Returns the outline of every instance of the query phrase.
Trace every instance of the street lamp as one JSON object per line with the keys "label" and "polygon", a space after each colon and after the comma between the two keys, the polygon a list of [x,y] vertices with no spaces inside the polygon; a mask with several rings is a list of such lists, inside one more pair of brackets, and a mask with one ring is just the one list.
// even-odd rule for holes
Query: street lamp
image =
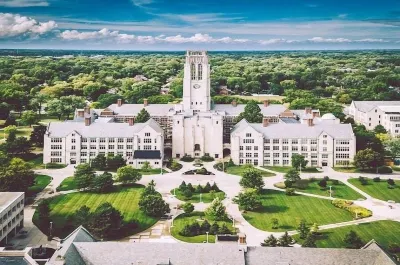
{"label": "street lamp", "polygon": [[332,186],[329,186],[330,191],[329,189],[330,194],[330,198],[332,198]]}
{"label": "street lamp", "polygon": [[206,242],[209,243],[209,232],[206,232]]}
{"label": "street lamp", "polygon": [[200,193],[200,203],[202,203],[202,193]]}

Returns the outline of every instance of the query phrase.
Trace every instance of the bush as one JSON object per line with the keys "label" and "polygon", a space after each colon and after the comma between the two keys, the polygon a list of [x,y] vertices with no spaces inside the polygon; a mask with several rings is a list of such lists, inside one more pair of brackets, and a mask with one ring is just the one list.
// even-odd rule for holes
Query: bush
{"label": "bush", "polygon": [[293,188],[286,188],[286,195],[291,196],[295,195],[295,189]]}
{"label": "bush", "polygon": [[204,175],[208,172],[207,171],[203,166],[202,168],[200,168],[196,170],[196,174],[199,174]]}
{"label": "bush", "polygon": [[387,181],[388,184],[392,186],[395,186],[395,181],[394,180],[389,178]]}
{"label": "bush", "polygon": [[377,172],[381,174],[388,174],[393,172],[392,168],[387,166],[381,166],[380,168],[379,166]]}
{"label": "bush", "polygon": [[214,158],[208,155],[205,155],[200,158],[203,162],[210,162],[214,161]]}
{"label": "bush", "polygon": [[286,188],[291,188],[293,184],[291,181],[287,180],[286,181],[285,179],[284,184]]}
{"label": "bush", "polygon": [[323,180],[320,180],[318,184],[321,188],[325,189],[327,186],[327,181],[325,179],[321,179]]}
{"label": "bush", "polygon": [[193,162],[194,160],[195,159],[190,156],[185,155],[185,157],[184,155],[181,159],[181,161],[186,162]]}
{"label": "bush", "polygon": [[314,177],[310,177],[309,180],[309,182],[315,182],[317,179]]}
{"label": "bush", "polygon": [[380,182],[381,178],[380,180],[380,177],[377,177],[373,178],[373,181],[376,182]]}
{"label": "bush", "polygon": [[186,213],[190,213],[194,211],[194,205],[192,203],[186,202],[188,203],[184,203],[181,207],[184,211]]}
{"label": "bush", "polygon": [[331,179],[327,176],[323,176],[325,177],[323,178],[325,181],[329,181]]}
{"label": "bush", "polygon": [[334,179],[330,181],[332,182],[332,185],[339,185],[339,180]]}
{"label": "bush", "polygon": [[309,181],[306,179],[299,179],[301,180],[297,180],[295,183],[296,187],[299,189],[307,189],[308,185],[309,185]]}
{"label": "bush", "polygon": [[361,177],[358,178],[361,184],[363,185],[367,185],[368,184],[368,180],[364,177],[359,176]]}
{"label": "bush", "polygon": [[354,218],[358,218],[358,219],[372,216],[372,212],[369,210],[365,208],[360,206],[354,205],[352,201],[346,200],[336,199],[332,201],[332,203],[335,207],[343,209],[348,211],[352,214]]}
{"label": "bush", "polygon": [[189,189],[187,188],[183,190],[182,193],[185,198],[188,199],[192,198],[193,194],[193,192]]}

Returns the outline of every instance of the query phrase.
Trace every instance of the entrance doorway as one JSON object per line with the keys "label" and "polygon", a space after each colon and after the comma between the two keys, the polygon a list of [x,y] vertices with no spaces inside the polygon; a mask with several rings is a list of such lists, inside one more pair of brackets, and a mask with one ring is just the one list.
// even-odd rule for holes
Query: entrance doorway
{"label": "entrance doorway", "polygon": [[323,168],[324,167],[328,166],[328,162],[327,161],[323,161],[322,164]]}

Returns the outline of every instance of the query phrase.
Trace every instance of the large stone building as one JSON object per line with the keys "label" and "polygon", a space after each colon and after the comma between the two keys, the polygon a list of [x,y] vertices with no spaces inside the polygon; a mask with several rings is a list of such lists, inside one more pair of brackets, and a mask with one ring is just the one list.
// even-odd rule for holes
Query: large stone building
{"label": "large stone building", "polygon": [[16,235],[19,229],[23,228],[24,212],[24,192],[0,192],[0,246],[4,246],[12,236]]}
{"label": "large stone building", "polygon": [[372,130],[378,125],[382,125],[392,136],[396,137],[400,137],[400,101],[353,101],[348,109],[348,115],[354,119],[356,123],[364,125],[367,129]]}
{"label": "large stone building", "polygon": [[[184,69],[183,92],[182,102],[178,104],[150,104],[146,98],[143,104],[125,104],[121,99],[104,109],[76,109],[75,120],[62,123],[50,123],[45,137],[44,162],[67,163],[65,164],[87,162],[99,154],[120,154],[132,165],[139,166],[147,158],[154,158],[152,165],[157,166],[161,165],[158,161],[163,158],[164,153],[175,158],[180,158],[184,156],[199,157],[207,155],[220,160],[225,154],[231,154],[237,164],[250,163],[258,165],[290,165],[290,159],[286,159],[286,155],[293,152],[284,152],[280,158],[263,159],[263,142],[258,146],[259,150],[252,149],[252,156],[245,159],[239,158],[240,154],[249,155],[239,151],[237,129],[235,136],[230,136],[235,124],[235,120],[245,108],[245,104],[238,104],[235,100],[230,104],[213,104],[210,94],[210,65],[208,56],[205,51],[187,51]],[[305,154],[313,166],[321,166],[348,165],[353,157],[355,140],[352,134],[351,127],[339,124],[338,120],[331,114],[327,114],[320,118],[320,111],[309,108],[302,110],[291,110],[281,104],[271,104],[266,100],[259,106],[265,122],[271,125],[265,130],[269,131],[274,128],[275,133],[290,128],[303,133],[295,136],[301,143],[310,138],[309,148],[300,147],[299,153]],[[154,129],[150,138],[159,139],[156,145],[151,147],[158,151],[157,156],[148,152],[136,152],[150,149],[135,149],[139,148],[150,148],[146,145],[142,146],[136,141],[144,138],[140,135],[135,135],[141,131],[142,125],[134,124],[134,120],[142,109],[146,110],[152,118],[151,127]],[[329,151],[323,151],[325,147],[321,146],[321,150],[314,150],[313,141],[318,138],[316,133],[326,132],[330,139]],[[346,136],[347,145],[345,155],[337,145],[342,136]],[[345,135],[340,136],[332,131],[346,131]],[[271,137],[260,132],[266,140]],[[303,124],[310,123],[316,125],[308,127]],[[245,125],[251,127],[260,127],[260,125]],[[321,143],[329,140],[324,138]],[[114,145],[117,140],[121,143]],[[259,141],[253,138],[253,142]]]}

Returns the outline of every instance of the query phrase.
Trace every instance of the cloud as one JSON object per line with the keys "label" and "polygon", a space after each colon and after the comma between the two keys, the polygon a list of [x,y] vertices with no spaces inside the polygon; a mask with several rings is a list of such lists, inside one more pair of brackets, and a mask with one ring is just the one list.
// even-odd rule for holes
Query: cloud
{"label": "cloud", "polygon": [[47,1],[41,0],[0,0],[0,6],[5,7],[38,7],[49,6],[49,4]]}
{"label": "cloud", "polygon": [[306,4],[306,6],[310,8],[315,8],[319,6],[316,4]]}
{"label": "cloud", "polygon": [[348,14],[339,14],[338,17],[340,19],[342,19],[347,18]]}
{"label": "cloud", "polygon": [[149,5],[155,2],[154,0],[131,0],[132,4],[138,7],[146,7],[144,6]]}
{"label": "cloud", "polygon": [[0,13],[0,38],[13,37],[24,35],[33,37],[39,35],[49,32],[58,26],[54,21],[42,22],[38,22],[31,18],[24,16],[16,15],[8,13]]}
{"label": "cloud", "polygon": [[349,39],[343,38],[336,38],[334,39],[330,38],[314,37],[310,39],[308,39],[308,41],[318,43],[340,43],[353,42]]}

